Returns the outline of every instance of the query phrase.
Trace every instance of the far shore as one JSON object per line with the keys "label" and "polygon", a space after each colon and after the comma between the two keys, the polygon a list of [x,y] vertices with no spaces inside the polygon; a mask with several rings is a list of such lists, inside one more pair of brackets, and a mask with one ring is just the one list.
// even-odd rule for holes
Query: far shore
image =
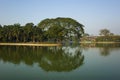
{"label": "far shore", "polygon": [[82,43],[85,44],[97,44],[95,43],[102,44],[114,44],[118,43],[119,45],[120,42],[80,42],[82,45]]}
{"label": "far shore", "polygon": [[4,45],[15,46],[61,46],[61,44],[56,44],[58,43],[54,44],[56,43],[0,43],[0,45]]}

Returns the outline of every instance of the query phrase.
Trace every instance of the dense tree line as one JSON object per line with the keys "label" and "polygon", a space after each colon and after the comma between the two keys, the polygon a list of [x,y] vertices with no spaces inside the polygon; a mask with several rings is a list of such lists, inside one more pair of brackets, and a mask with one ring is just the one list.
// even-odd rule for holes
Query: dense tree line
{"label": "dense tree line", "polygon": [[120,42],[120,36],[99,36],[96,38],[96,42]]}
{"label": "dense tree line", "polygon": [[88,33],[84,33],[83,37],[82,37],[81,41],[86,42],[84,41],[91,42],[120,42],[120,35],[116,35],[113,33],[111,33],[111,31],[107,29],[101,29],[99,33],[100,36],[90,36]]}
{"label": "dense tree line", "polygon": [[120,36],[118,35],[114,35],[114,33],[111,33],[111,31],[107,29],[101,29],[100,32],[100,36],[97,37],[95,41],[98,42],[120,42]]}
{"label": "dense tree line", "polygon": [[70,18],[57,18],[53,19],[45,19],[38,24],[39,25],[35,25],[32,23],[28,23],[23,26],[22,27],[19,23],[11,25],[7,25],[1,26],[0,24],[0,42],[40,42],[52,40],[53,41],[61,41],[67,39],[71,39],[75,38],[76,39],[80,39],[81,36],[84,32],[83,25],[79,23],[75,20]]}
{"label": "dense tree line", "polygon": [[24,26],[20,26],[20,24],[9,25],[5,25],[2,27],[0,27],[0,41],[3,42],[28,42],[32,41],[33,42],[41,40],[42,34],[42,33],[41,29],[36,26],[35,27],[33,23],[28,23]]}

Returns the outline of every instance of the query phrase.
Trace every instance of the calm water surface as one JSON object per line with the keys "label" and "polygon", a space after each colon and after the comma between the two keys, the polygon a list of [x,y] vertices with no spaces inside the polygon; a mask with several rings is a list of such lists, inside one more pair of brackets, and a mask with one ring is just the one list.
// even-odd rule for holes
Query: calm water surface
{"label": "calm water surface", "polygon": [[93,45],[89,45],[71,46],[51,47],[35,47],[15,46],[0,46],[0,80],[45,80],[120,80],[120,44],[96,44],[98,45],[91,44]]}

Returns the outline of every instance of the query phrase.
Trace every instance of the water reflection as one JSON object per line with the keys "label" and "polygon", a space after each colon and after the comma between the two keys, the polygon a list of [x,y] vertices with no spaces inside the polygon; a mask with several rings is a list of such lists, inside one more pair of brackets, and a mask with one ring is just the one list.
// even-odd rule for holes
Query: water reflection
{"label": "water reflection", "polygon": [[38,63],[38,64],[43,70],[48,71],[59,71],[57,72],[66,71],[70,71],[75,69],[79,67],[83,64],[84,59],[84,55],[83,57],[82,52],[80,48],[78,47],[73,47],[75,48],[71,47],[33,47],[17,46],[0,46],[0,60],[2,60],[4,62],[8,62],[12,63],[17,64],[19,65],[21,62],[26,63],[24,64],[31,66],[35,64],[33,63]]}
{"label": "water reflection", "polygon": [[116,49],[119,49],[120,45],[120,44],[96,44],[96,47],[99,47],[100,52],[102,56],[106,56],[110,55],[110,52]]}
{"label": "water reflection", "polygon": [[120,43],[113,43],[115,44],[111,43],[109,44],[105,44],[99,43],[101,44],[95,43],[97,44],[91,43],[93,44],[81,44],[81,46],[83,49],[87,51],[89,48],[99,48],[100,53],[102,56],[106,56],[110,55],[110,52],[114,50],[116,50],[120,48]]}
{"label": "water reflection", "polygon": [[103,48],[99,48],[100,52],[102,56],[108,56],[110,53],[111,48],[106,47],[108,48],[104,47]]}

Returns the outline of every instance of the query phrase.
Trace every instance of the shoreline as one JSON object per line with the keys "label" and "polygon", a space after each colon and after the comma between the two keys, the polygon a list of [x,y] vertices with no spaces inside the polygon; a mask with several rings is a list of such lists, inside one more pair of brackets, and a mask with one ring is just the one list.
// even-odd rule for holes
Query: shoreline
{"label": "shoreline", "polygon": [[[62,44],[58,43],[0,43],[0,46],[4,45],[3,46],[5,45],[6,46],[62,46]],[[80,44],[120,44],[120,42],[80,42]]]}
{"label": "shoreline", "polygon": [[61,44],[56,44],[58,43],[54,44],[56,43],[0,43],[0,45],[13,46],[61,46]]}
{"label": "shoreline", "polygon": [[96,43],[101,44],[118,44],[116,43],[120,44],[120,42],[79,42],[82,44],[98,44]]}

